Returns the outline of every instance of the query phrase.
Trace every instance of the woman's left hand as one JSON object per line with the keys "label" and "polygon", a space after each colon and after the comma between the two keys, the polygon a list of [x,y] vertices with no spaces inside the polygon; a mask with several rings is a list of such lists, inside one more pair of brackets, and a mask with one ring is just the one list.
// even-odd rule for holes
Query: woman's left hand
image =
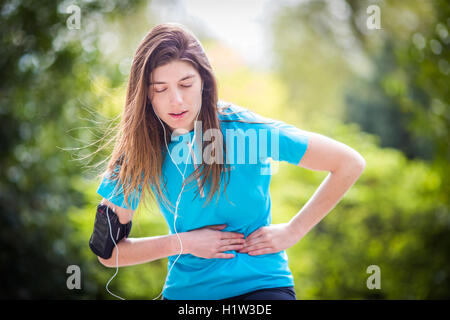
{"label": "woman's left hand", "polygon": [[247,253],[250,255],[259,255],[279,252],[292,246],[299,241],[299,235],[291,229],[289,223],[284,223],[282,224],[278,224],[262,227],[250,234],[245,240],[244,247],[237,252],[242,253]]}

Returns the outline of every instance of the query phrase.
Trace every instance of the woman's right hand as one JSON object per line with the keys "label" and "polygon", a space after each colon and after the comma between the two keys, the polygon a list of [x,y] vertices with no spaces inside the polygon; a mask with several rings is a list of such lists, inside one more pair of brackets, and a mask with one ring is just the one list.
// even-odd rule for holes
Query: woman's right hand
{"label": "woman's right hand", "polygon": [[245,242],[243,234],[235,232],[229,232],[219,231],[227,227],[224,223],[223,225],[217,225],[207,226],[202,228],[189,231],[184,233],[184,237],[183,241],[186,245],[186,252],[195,256],[208,259],[215,258],[233,258],[235,254],[229,253],[223,253],[224,251],[233,250],[240,250]]}

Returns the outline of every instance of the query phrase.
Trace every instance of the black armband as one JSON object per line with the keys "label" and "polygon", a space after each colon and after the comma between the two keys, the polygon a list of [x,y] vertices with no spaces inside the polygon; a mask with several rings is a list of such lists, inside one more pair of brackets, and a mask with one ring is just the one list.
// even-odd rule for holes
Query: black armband
{"label": "black armband", "polygon": [[[132,222],[125,224],[120,223],[116,213],[112,209],[105,205],[100,204],[98,205],[94,225],[94,229],[89,241],[89,247],[96,255],[104,259],[108,259],[111,257],[114,246],[114,242],[117,244],[125,237],[128,237],[131,230]],[[112,237],[111,238],[110,228],[111,224]],[[110,224],[108,222],[108,216],[109,218]],[[112,236],[114,238],[113,243]]]}

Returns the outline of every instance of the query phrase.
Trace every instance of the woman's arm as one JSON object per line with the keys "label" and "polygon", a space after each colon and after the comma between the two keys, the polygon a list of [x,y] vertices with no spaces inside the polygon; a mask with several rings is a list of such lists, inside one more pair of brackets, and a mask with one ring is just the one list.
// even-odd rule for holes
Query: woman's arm
{"label": "woman's arm", "polygon": [[[159,236],[143,238],[125,238],[121,240],[113,250],[111,257],[109,259],[105,259],[98,257],[99,261],[105,266],[109,267],[124,266],[128,266],[147,262],[163,258],[177,253],[181,250],[176,235],[167,235],[165,236]],[[125,224],[132,220],[134,213],[134,211],[130,209],[125,209],[118,206],[106,199],[102,199],[101,203],[110,207],[118,216],[120,223]],[[117,255],[117,247],[119,254]]]}
{"label": "woman's arm", "polygon": [[297,241],[305,235],[334,208],[344,195],[357,180],[364,170],[366,163],[364,159],[357,151],[346,145],[340,142],[319,134],[310,132],[308,147],[302,159],[298,165],[311,170],[322,171],[329,171],[329,174],[321,184],[313,195],[299,212],[293,217],[289,223],[290,228],[296,236]]}
{"label": "woman's arm", "polygon": [[316,133],[308,132],[308,146],[306,151],[298,165],[311,170],[320,171],[329,171],[330,173],[302,209],[287,223],[262,227],[254,232],[246,238],[245,247],[238,252],[247,253],[251,255],[256,255],[272,253],[287,249],[296,243],[302,238],[320,221],[333,209],[343,196],[357,180],[365,168],[365,160],[357,151],[342,143],[322,135]]}
{"label": "woman's arm", "polygon": [[125,224],[132,220],[134,214],[134,210],[122,208],[114,204],[108,200],[104,198],[103,198],[99,204],[106,205],[110,208],[117,214],[119,221],[121,224]]}
{"label": "woman's arm", "polygon": [[[135,265],[144,263],[174,255],[180,253],[180,245],[176,235],[165,235],[163,236],[159,236],[140,238],[124,238],[113,250],[112,256],[108,259],[98,258],[103,265],[107,267],[119,267]],[[179,233],[180,238],[183,239],[183,234]],[[119,249],[117,258],[117,248]]]}
{"label": "woman's arm", "polygon": [[[144,263],[163,258],[180,253],[181,247],[176,234],[141,238],[124,238],[118,245],[119,250],[117,258],[117,248],[114,248],[111,258],[106,259],[99,258],[100,262],[107,267],[128,266]],[[219,226],[208,226],[187,232],[178,233],[183,245],[183,254],[191,254],[195,256],[208,259],[213,258],[220,258],[229,259],[235,256],[231,253],[222,253],[225,251],[242,249],[244,241],[244,235],[234,232],[227,232],[219,231],[225,227],[224,224]]]}
{"label": "woman's arm", "polygon": [[[105,259],[98,257],[99,261],[106,267],[128,266],[140,264],[163,258],[180,253],[181,248],[180,239],[183,245],[183,254],[192,254],[199,257],[206,258],[233,258],[234,254],[221,253],[230,250],[242,249],[243,237],[245,235],[234,232],[221,232],[225,225],[218,226],[207,226],[199,229],[172,235],[157,236],[140,238],[125,238],[121,240],[113,250],[111,257],[109,259]],[[101,203],[109,206],[118,216],[120,223],[124,224],[129,222],[133,218],[134,210],[126,209],[117,206],[104,198]]]}

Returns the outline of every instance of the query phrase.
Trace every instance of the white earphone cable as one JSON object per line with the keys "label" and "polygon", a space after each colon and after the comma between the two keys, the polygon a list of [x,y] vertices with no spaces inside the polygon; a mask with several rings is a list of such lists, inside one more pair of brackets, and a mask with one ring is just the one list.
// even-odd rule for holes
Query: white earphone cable
{"label": "white earphone cable", "polygon": [[[158,115],[156,115],[160,122],[163,128],[164,134],[164,138],[167,151],[173,163],[181,174],[183,180],[181,189],[178,195],[175,207],[174,220],[174,230],[176,234],[180,244],[180,252],[168,272],[168,275],[183,252],[183,246],[181,238],[180,238],[176,229],[176,220],[178,216],[177,211],[178,213],[178,206],[181,199],[181,196],[185,186],[185,174],[187,167],[188,162],[188,158],[191,154],[191,150],[193,150],[193,144],[195,140],[196,133],[195,128],[195,123],[197,122],[201,107],[200,107],[194,122],[194,134],[192,139],[189,145],[189,152],[186,161],[185,167],[183,173],[181,171],[176,163],[173,158],[168,147],[166,135],[165,127]],[[165,286],[164,285],[163,289],[157,297],[152,300],[158,299],[162,294],[164,290]]]}
{"label": "white earphone cable", "polygon": [[106,210],[107,218],[109,226],[110,234],[112,240],[115,246],[116,250],[116,271],[115,273],[110,279],[106,285],[106,289],[110,294],[119,299],[124,300],[126,300],[125,299],[111,292],[108,287],[113,278],[117,275],[118,271],[118,261],[119,249],[113,237],[112,232],[111,224],[109,218],[108,210],[108,206],[106,206]]}
{"label": "white earphone cable", "polygon": [[[181,196],[185,186],[185,175],[188,163],[188,159],[191,154],[191,150],[193,150],[193,146],[195,139],[196,134],[195,125],[198,120],[201,108],[201,104],[194,123],[194,134],[192,139],[189,144],[189,152],[187,156],[184,170],[182,173],[174,160],[168,147],[165,127],[159,116],[154,112],[162,126],[164,133],[164,138],[166,149],[173,163],[180,173],[183,180],[181,189],[176,201],[174,217],[174,229],[180,244],[180,252],[168,272],[169,273],[183,252],[183,244],[181,239],[176,229],[176,220],[178,216],[178,206],[181,199]],[[110,233],[111,238],[115,246],[116,250],[116,271],[114,275],[110,279],[106,285],[106,289],[110,294],[119,299],[124,300],[125,299],[111,292],[108,287],[110,283],[118,273],[118,260],[119,250],[117,244],[114,239],[112,235],[112,230],[107,207],[106,211],[107,215]],[[160,294],[156,298],[152,299],[155,300],[159,298],[164,290],[165,286],[164,287]],[[203,83],[202,85],[201,91],[203,91]]]}

